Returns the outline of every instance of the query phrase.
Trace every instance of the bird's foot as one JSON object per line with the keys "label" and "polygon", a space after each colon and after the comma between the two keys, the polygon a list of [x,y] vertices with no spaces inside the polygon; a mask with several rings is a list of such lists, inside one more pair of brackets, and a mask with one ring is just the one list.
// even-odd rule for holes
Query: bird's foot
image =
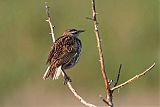
{"label": "bird's foot", "polygon": [[69,76],[65,76],[64,79],[64,85],[68,84],[66,83],[68,82],[72,82],[71,78]]}

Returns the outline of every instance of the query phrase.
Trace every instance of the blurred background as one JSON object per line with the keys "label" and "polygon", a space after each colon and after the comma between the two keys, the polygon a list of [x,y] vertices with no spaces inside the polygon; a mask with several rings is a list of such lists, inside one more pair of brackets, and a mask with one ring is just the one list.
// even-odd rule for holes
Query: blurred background
{"label": "blurred background", "polygon": [[[54,81],[49,79],[45,81],[42,78],[47,67],[46,62],[48,53],[52,44],[52,40],[49,34],[50,30],[47,22],[46,21],[46,15],[44,5],[45,0],[0,0],[0,107],[82,107],[83,105],[76,99],[65,85],[63,85],[63,80],[62,76],[59,80]],[[127,80],[133,76],[143,71],[155,62],[156,64],[152,71],[145,76],[119,90],[119,92],[115,91],[113,98],[115,106],[120,107],[156,107],[160,106],[159,102],[160,100],[160,85],[159,80],[160,74],[159,72],[160,52],[159,15],[158,0],[99,0],[97,3],[97,7],[99,26],[101,36],[106,69],[109,78],[115,81],[120,63],[123,64],[121,75],[119,83],[121,83]],[[80,36],[83,46],[80,61],[76,66],[66,71],[71,78],[73,86],[78,92],[82,96],[88,101],[99,106],[106,106],[99,98],[100,93],[103,97],[105,94],[104,83],[100,69],[99,59],[95,35],[93,31],[93,23],[84,17],[92,17],[91,4],[91,0],[65,0],[61,1],[57,0],[49,0],[50,12],[53,23],[56,27],[55,30],[56,38],[60,36],[65,29],[72,28],[83,29],[87,31]]]}

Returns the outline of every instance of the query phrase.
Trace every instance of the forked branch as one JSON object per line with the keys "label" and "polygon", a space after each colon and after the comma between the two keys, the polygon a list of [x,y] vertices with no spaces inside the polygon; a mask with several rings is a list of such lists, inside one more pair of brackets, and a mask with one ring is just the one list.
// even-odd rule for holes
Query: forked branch
{"label": "forked branch", "polygon": [[99,53],[99,59],[101,67],[101,73],[102,73],[105,85],[106,93],[106,101],[109,107],[113,107],[112,98],[112,93],[110,89],[110,86],[107,76],[105,69],[104,61],[102,49],[100,36],[98,26],[97,16],[96,9],[96,5],[95,0],[92,0],[92,18],[94,26],[95,36],[96,34],[97,45]]}
{"label": "forked branch", "polygon": [[149,71],[155,66],[155,63],[150,67],[143,72],[137,75],[125,82],[117,86],[118,82],[120,77],[121,65],[120,66],[116,82],[113,88],[110,88],[109,79],[108,81],[107,75],[105,71],[105,69],[103,55],[101,44],[101,41],[99,33],[98,25],[96,9],[96,5],[95,0],[92,0],[92,18],[85,17],[88,19],[93,21],[94,25],[94,29],[97,41],[97,45],[99,53],[100,62],[101,68],[101,70],[105,84],[106,92],[106,98],[101,97],[103,96],[99,97],[110,107],[113,107],[112,96],[114,90],[122,87],[128,84],[137,79],[138,79],[144,75]]}
{"label": "forked branch", "polygon": [[141,73],[137,75],[136,75],[130,79],[123,83],[119,85],[112,88],[111,91],[113,91],[117,89],[121,88],[126,85],[136,80],[137,79],[138,79],[143,76],[150,71],[151,71],[151,70],[155,65],[155,63],[153,63],[150,67]]}

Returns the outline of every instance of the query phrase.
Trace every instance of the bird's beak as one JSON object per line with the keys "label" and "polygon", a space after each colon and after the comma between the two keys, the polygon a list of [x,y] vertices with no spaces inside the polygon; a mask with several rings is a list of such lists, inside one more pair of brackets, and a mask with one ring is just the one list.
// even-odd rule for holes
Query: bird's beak
{"label": "bird's beak", "polygon": [[78,30],[79,33],[85,32],[85,30]]}

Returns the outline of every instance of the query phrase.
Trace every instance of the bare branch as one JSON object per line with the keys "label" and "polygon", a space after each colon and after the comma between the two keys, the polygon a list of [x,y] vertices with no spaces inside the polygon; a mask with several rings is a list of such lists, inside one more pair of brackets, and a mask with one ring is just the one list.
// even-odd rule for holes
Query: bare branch
{"label": "bare branch", "polygon": [[51,33],[52,37],[53,42],[55,42],[54,29],[55,25],[54,27],[51,22],[51,18],[49,13],[49,9],[48,2],[46,0],[45,5],[47,17],[49,19],[46,20],[49,24],[51,32],[50,35]]}
{"label": "bare branch", "polygon": [[[87,102],[79,95],[78,94],[74,88],[72,86],[70,82],[67,82],[68,87],[70,90],[79,101],[86,106],[91,107],[98,107],[94,105],[92,104]],[[65,76],[63,72],[62,71],[63,78]]]}
{"label": "bare branch", "polygon": [[143,76],[152,69],[155,65],[155,63],[153,63],[150,67],[143,72],[133,77],[127,81],[119,85],[112,88],[111,91],[118,89],[132,82],[137,79],[138,79]]}
{"label": "bare branch", "polygon": [[117,77],[117,79],[115,83],[114,87],[117,86],[120,76],[122,65],[121,63],[120,65]]}
{"label": "bare branch", "polygon": [[100,63],[101,67],[101,71],[103,76],[104,81],[106,90],[106,95],[107,93],[106,97],[107,99],[106,100],[109,107],[113,107],[112,98],[112,94],[110,88],[110,86],[108,80],[107,75],[105,71],[104,61],[102,49],[100,35],[99,36],[98,24],[96,15],[97,15],[96,11],[96,7],[95,0],[92,0],[92,18],[93,20],[95,33],[97,41],[97,45],[99,53]]}
{"label": "bare branch", "polygon": [[[78,94],[75,89],[74,89],[70,83],[71,82],[67,82],[67,85],[70,90],[79,101],[86,106],[91,107],[98,107],[94,105],[92,104],[87,102],[79,95]],[[48,2],[45,2],[46,13],[48,18],[46,21],[49,23],[50,28],[52,37],[53,43],[55,42],[54,30],[53,29],[54,27],[51,22],[51,18],[49,13],[49,9]],[[62,71],[63,78],[65,76],[63,72]]]}

